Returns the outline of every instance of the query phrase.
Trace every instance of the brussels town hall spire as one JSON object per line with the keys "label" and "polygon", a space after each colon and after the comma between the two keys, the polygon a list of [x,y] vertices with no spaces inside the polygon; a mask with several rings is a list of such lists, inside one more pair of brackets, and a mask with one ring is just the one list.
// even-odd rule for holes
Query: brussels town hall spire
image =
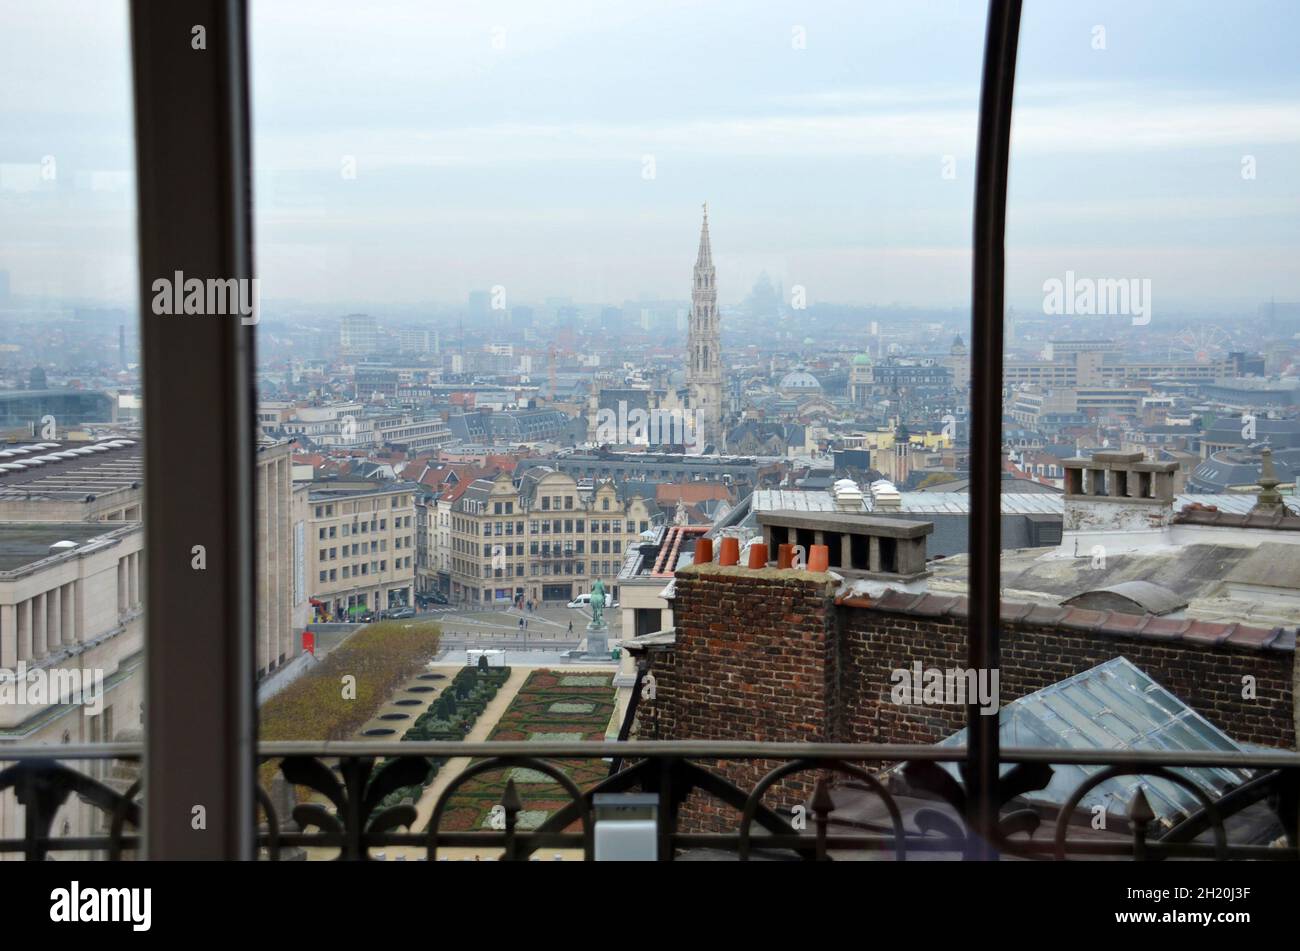
{"label": "brussels town hall spire", "polygon": [[700,447],[710,444],[722,449],[723,436],[721,429],[723,394],[722,383],[721,342],[714,268],[711,251],[706,202],[703,208],[703,220],[693,278],[691,310],[689,320],[686,381]]}

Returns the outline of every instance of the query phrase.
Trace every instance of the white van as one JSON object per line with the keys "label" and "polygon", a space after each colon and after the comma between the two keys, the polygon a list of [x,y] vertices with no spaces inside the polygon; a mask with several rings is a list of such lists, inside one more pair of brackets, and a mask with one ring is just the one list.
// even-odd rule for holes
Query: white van
{"label": "white van", "polygon": [[[591,598],[590,594],[581,594],[568,603],[567,607],[573,609],[590,607],[590,602]],[[611,599],[607,594],[604,609],[607,610],[620,608],[617,600]]]}

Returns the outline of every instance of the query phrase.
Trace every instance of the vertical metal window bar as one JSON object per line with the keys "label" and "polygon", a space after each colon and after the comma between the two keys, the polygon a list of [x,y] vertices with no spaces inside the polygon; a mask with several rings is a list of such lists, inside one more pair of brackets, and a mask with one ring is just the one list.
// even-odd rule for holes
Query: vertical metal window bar
{"label": "vertical metal window bar", "polygon": [[[981,91],[975,194],[972,284],[970,546],[968,667],[986,670],[1000,668],[1000,482],[1005,254],[1004,244],[1010,131],[1017,46],[1022,4],[1019,0],[990,0]],[[987,860],[997,858],[999,746],[999,716],[981,716],[977,703],[967,705],[968,751],[965,767],[970,845],[966,859]]]}
{"label": "vertical metal window bar", "polygon": [[178,4],[133,0],[130,8],[138,180],[141,334],[144,371],[146,576],[145,847],[150,859],[248,859],[253,857],[256,722],[253,668],[254,491],[253,327],[236,315],[169,316],[154,314],[155,279],[251,279],[248,77],[246,15],[244,0],[194,0]]}

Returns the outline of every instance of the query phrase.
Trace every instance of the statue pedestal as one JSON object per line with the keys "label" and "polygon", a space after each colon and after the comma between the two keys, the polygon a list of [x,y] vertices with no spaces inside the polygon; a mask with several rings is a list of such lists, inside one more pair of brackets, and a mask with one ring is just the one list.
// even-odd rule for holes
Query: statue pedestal
{"label": "statue pedestal", "polygon": [[608,638],[608,626],[603,621],[599,624],[593,621],[587,625],[587,639],[585,653],[589,655],[604,655],[607,659],[609,655]]}

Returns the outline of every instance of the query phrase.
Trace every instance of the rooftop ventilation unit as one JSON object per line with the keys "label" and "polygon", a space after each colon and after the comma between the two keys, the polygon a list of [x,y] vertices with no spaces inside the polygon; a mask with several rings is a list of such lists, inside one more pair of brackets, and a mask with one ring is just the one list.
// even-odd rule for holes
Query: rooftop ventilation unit
{"label": "rooftop ventilation unit", "polygon": [[63,540],[53,543],[49,548],[49,553],[52,555],[58,554],[78,548],[78,543],[70,540]]}
{"label": "rooftop ventilation unit", "polygon": [[863,492],[853,479],[844,478],[836,481],[833,486],[832,493],[836,510],[861,513],[865,509]]}
{"label": "rooftop ventilation unit", "polygon": [[882,479],[871,483],[870,492],[872,499],[872,509],[876,512],[899,511],[901,507],[901,495],[892,482]]}

